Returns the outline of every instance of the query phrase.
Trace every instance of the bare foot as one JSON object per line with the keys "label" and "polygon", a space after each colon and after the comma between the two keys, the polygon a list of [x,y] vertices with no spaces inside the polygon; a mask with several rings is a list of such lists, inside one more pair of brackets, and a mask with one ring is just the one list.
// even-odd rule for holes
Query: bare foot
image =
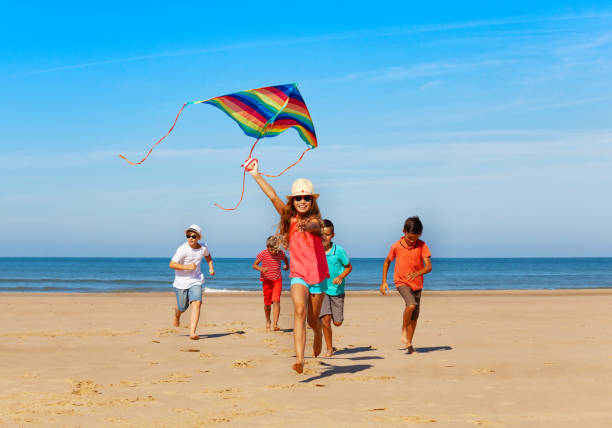
{"label": "bare foot", "polygon": [[401,335],[401,343],[407,347],[408,345],[409,347],[408,331],[404,329],[403,328]]}
{"label": "bare foot", "polygon": [[278,326],[274,326],[273,329],[273,331],[280,331],[280,328]]}
{"label": "bare foot", "polygon": [[176,307],[174,310],[174,315],[173,326],[178,327],[179,327],[180,323],[180,318],[181,314]]}
{"label": "bare foot", "polygon": [[190,339],[193,340],[198,340],[200,339],[199,335],[197,335],[193,334],[195,335],[190,335]]}
{"label": "bare foot", "polygon": [[332,349],[328,349],[325,355],[325,357],[330,357],[332,356],[335,349],[333,347]]}
{"label": "bare foot", "polygon": [[297,362],[293,364],[292,368],[296,373],[301,374],[303,371],[303,363],[302,363]]}
{"label": "bare foot", "polygon": [[322,334],[321,334],[316,335],[315,333],[315,336],[313,340],[313,355],[316,359],[321,352],[322,350]]}
{"label": "bare foot", "polygon": [[410,354],[414,353],[415,351],[412,345],[408,345],[407,349],[407,353]]}

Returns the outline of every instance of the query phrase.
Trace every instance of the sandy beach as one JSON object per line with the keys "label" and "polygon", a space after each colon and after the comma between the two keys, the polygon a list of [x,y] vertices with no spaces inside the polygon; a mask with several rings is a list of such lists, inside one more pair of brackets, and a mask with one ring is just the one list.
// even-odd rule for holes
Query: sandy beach
{"label": "sandy beach", "polygon": [[[101,426],[290,426],[348,427],[424,425],[458,427],[612,427],[612,290],[572,291],[426,292],[415,338],[416,354],[408,355],[398,346],[402,301],[395,291],[385,298],[373,292],[347,293],[344,325],[334,330],[337,353],[331,358],[308,358],[302,376],[289,370],[293,362],[292,307],[288,294],[282,294],[280,332],[266,332],[260,293],[206,293],[197,341],[188,340],[187,315],[178,329],[171,326],[173,293],[65,294],[0,294],[0,426],[96,427]],[[311,354],[312,331],[308,332],[307,355]]]}

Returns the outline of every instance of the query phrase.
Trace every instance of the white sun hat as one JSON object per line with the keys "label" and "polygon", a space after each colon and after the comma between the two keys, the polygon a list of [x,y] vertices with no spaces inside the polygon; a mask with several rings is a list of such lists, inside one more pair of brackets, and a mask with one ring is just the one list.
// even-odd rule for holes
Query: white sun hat
{"label": "white sun hat", "polygon": [[313,185],[311,181],[305,178],[298,178],[293,182],[291,189],[291,195],[288,195],[288,197],[303,195],[311,195],[316,198],[319,197],[319,194],[314,193],[314,189]]}
{"label": "white sun hat", "polygon": [[202,234],[201,229],[197,224],[191,224],[186,230],[185,228],[185,232],[192,231],[197,233],[200,238],[202,238]]}

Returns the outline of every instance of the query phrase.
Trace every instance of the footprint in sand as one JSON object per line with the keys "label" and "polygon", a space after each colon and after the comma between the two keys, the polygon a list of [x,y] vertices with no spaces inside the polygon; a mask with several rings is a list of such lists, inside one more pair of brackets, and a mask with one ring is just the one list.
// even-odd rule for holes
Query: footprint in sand
{"label": "footprint in sand", "polygon": [[240,389],[236,389],[229,387],[225,387],[227,388],[215,389],[217,390],[206,391],[208,392],[221,395],[225,394],[240,393],[241,391]]}
{"label": "footprint in sand", "polygon": [[175,335],[179,331],[175,328],[166,328],[158,330],[158,337],[163,337],[171,335]]}
{"label": "footprint in sand", "polygon": [[254,360],[237,360],[232,363],[232,365],[233,367],[238,368],[248,368],[253,366],[252,361]]}
{"label": "footprint in sand", "polygon": [[382,380],[386,381],[396,379],[396,377],[392,376],[368,376],[360,375],[362,376],[357,375],[359,376],[344,377],[340,377],[336,378],[336,380],[341,381],[365,381]]}
{"label": "footprint in sand", "polygon": [[193,416],[198,416],[198,414],[192,410],[188,409],[184,409],[176,408],[174,409],[173,409],[176,413],[185,414],[187,414]]}
{"label": "footprint in sand", "polygon": [[215,356],[215,354],[209,353],[201,353],[198,355],[202,358],[211,358]]}
{"label": "footprint in sand", "polygon": [[125,381],[120,381],[120,385],[122,386],[129,387],[135,387],[141,384],[137,381],[127,381],[123,380]]}
{"label": "footprint in sand", "polygon": [[401,416],[399,417],[378,417],[375,419],[381,422],[386,422],[405,423],[407,422],[413,424],[417,424],[434,423],[438,422],[436,419],[418,416]]}
{"label": "footprint in sand", "polygon": [[179,351],[184,352],[193,352],[198,353],[201,351],[198,349],[189,348],[187,349],[182,349]]}
{"label": "footprint in sand", "polygon": [[72,385],[72,389],[71,394],[81,396],[87,396],[99,394],[101,393],[97,390],[102,387],[90,380],[78,381],[72,381],[71,379]]}
{"label": "footprint in sand", "polygon": [[414,423],[433,423],[438,421],[435,419],[429,418],[425,418],[418,416],[404,416],[406,417],[401,417],[402,420],[407,422]]}
{"label": "footprint in sand", "polygon": [[294,388],[298,385],[294,384],[290,384],[286,385],[268,385],[267,388],[272,389],[289,389]]}
{"label": "footprint in sand", "polygon": [[166,383],[179,383],[190,382],[191,376],[184,373],[173,373],[164,378],[150,382],[153,384]]}
{"label": "footprint in sand", "polygon": [[472,374],[489,374],[497,372],[494,370],[496,369],[483,368],[481,369],[472,369]]}

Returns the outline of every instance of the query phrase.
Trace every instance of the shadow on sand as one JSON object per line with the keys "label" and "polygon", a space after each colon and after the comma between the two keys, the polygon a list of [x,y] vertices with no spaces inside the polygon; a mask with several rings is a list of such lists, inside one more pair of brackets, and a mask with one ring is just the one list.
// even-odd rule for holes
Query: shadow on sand
{"label": "shadow on sand", "polygon": [[[238,331],[222,333],[201,334],[198,335],[200,339],[207,339],[216,338],[233,335],[240,335],[245,334],[245,331],[239,330]],[[186,335],[184,336],[188,336],[190,335]]]}
{"label": "shadow on sand", "polygon": [[348,357],[342,358],[347,360],[356,361],[377,360],[384,359],[384,357],[378,356],[364,356],[360,357]]}
{"label": "shadow on sand", "polygon": [[367,364],[342,366],[338,366],[330,364],[324,362],[320,362],[320,366],[321,365],[326,367],[324,371],[318,375],[300,381],[300,383],[307,383],[329,377],[333,375],[342,374],[351,374],[363,371],[373,367],[371,364]]}
{"label": "shadow on sand", "polygon": [[338,350],[335,351],[334,354],[335,355],[351,354],[363,352],[377,350],[371,346],[363,346],[361,347],[357,347],[345,348]]}
{"label": "shadow on sand", "polygon": [[415,353],[425,353],[439,351],[445,351],[454,349],[450,346],[436,346],[432,347],[425,347],[415,348]]}

